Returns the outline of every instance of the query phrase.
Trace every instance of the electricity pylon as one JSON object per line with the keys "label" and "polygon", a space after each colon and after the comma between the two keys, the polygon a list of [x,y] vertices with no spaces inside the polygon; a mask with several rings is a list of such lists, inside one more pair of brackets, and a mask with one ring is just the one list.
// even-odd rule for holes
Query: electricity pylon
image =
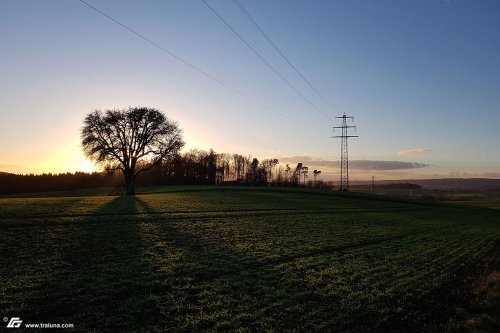
{"label": "electricity pylon", "polygon": [[356,128],[356,126],[347,126],[347,119],[350,118],[354,123],[354,117],[345,116],[345,112],[342,117],[335,117],[341,119],[342,119],[342,126],[336,126],[332,128],[338,128],[342,129],[342,134],[339,136],[333,136],[333,138],[341,138],[341,172],[340,191],[349,191],[349,182],[348,159],[348,138],[355,137],[359,137],[356,135],[348,135],[348,128]]}

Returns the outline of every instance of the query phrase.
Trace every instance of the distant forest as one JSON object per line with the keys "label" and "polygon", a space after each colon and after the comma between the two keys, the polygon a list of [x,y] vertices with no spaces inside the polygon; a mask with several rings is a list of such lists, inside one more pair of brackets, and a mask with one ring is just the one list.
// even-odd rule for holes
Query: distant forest
{"label": "distant forest", "polygon": [[[325,182],[320,179],[321,170],[311,170],[301,163],[292,166],[279,164],[279,160],[275,158],[260,161],[256,158],[235,154],[217,153],[212,150],[207,151],[199,150],[191,150],[164,161],[138,176],[136,184],[140,186],[159,185],[178,185],[182,184],[191,185],[219,185],[284,186],[332,187],[334,182]],[[81,172],[56,174],[26,175],[19,175],[7,173],[0,173],[0,194],[8,194],[68,190],[96,187],[120,187],[123,182],[123,175],[119,172],[103,171],[90,173]]]}

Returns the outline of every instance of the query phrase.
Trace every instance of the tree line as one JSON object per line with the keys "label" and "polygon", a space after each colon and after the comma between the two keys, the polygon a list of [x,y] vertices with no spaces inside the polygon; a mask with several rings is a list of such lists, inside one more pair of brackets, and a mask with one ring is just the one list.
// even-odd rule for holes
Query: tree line
{"label": "tree line", "polygon": [[206,151],[194,149],[178,155],[171,160],[167,160],[159,164],[154,172],[158,173],[163,181],[170,184],[208,184],[212,185],[225,184],[260,186],[297,186],[322,187],[326,184],[318,177],[321,171],[317,170],[312,171],[313,179],[308,179],[309,169],[300,162],[296,166],[280,165],[278,158],[270,158],[261,160],[239,154],[216,153],[212,150]]}
{"label": "tree line", "polygon": [[30,174],[22,175],[7,173],[0,173],[0,195],[9,194],[52,191],[69,190],[84,188],[88,188],[104,186],[112,186],[123,179],[105,172],[83,173],[85,172],[76,172],[74,173],[67,173],[53,174],[49,173],[39,174]]}
{"label": "tree line", "polygon": [[[136,185],[140,186],[163,185],[225,185],[274,186],[331,187],[331,182],[325,182],[319,178],[321,171],[317,170],[309,172],[309,168],[301,163],[291,166],[287,164],[282,166],[277,158],[259,159],[239,154],[217,153],[213,150],[208,151],[193,149],[163,160],[142,173],[136,180]],[[8,194],[68,190],[97,187],[117,187],[124,186],[124,176],[122,170],[108,169],[101,172],[86,173],[82,172],[54,174],[48,173],[36,175],[34,174],[20,175],[5,173],[0,173],[0,194]]]}

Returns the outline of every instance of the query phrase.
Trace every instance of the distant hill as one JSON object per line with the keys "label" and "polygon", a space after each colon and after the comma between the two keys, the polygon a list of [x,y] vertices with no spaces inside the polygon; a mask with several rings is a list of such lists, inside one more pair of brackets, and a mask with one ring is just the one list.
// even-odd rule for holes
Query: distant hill
{"label": "distant hill", "polygon": [[[406,183],[416,184],[421,186],[425,189],[436,190],[500,190],[500,179],[480,178],[445,178],[441,179],[412,179],[398,180],[376,181],[374,186],[387,184]],[[353,181],[352,184],[366,185],[371,184],[371,181]]]}
{"label": "distant hill", "polygon": [[418,190],[422,189],[422,186],[418,184],[405,182],[406,183],[389,183],[385,184],[381,183],[376,185],[378,189],[405,189]]}

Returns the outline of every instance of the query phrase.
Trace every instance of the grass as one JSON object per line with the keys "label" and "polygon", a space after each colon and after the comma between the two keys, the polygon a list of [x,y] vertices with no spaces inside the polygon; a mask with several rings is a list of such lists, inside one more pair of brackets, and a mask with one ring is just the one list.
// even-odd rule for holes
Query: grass
{"label": "grass", "polygon": [[[498,263],[500,244],[500,212],[488,209],[421,204],[378,198],[361,194],[293,189],[190,187],[156,187],[141,190],[154,192],[130,197],[82,196],[76,197],[0,198],[0,278],[0,314],[9,317],[18,316],[26,322],[74,323],[76,331],[261,331],[430,331],[469,329],[471,324],[457,315],[457,309],[469,306],[474,295],[472,286]],[[493,320],[488,322],[488,329],[496,325]]]}
{"label": "grass", "polygon": [[445,192],[439,195],[441,201],[463,205],[478,207],[494,209],[500,210],[500,191],[490,191],[488,192],[467,192],[463,193],[457,192]]}

